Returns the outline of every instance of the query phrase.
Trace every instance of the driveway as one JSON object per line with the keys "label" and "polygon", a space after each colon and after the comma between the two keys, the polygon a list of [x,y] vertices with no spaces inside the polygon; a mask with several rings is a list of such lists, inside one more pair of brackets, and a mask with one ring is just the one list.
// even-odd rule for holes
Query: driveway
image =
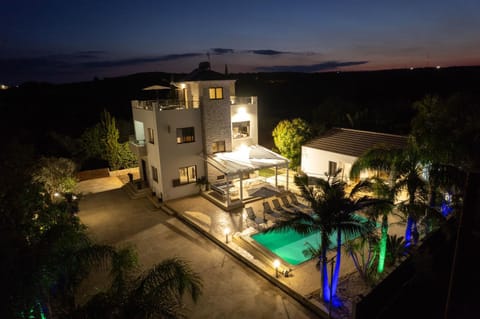
{"label": "driveway", "polygon": [[192,230],[177,219],[157,209],[146,199],[130,199],[121,188],[102,192],[85,195],[80,202],[80,219],[86,225],[91,236],[95,241],[117,246],[134,245],[137,249],[140,262],[145,269],[165,259],[177,256],[189,261],[194,270],[200,274],[204,283],[203,294],[197,304],[188,304],[190,318],[316,318],[316,316],[255,272],[245,266],[223,250],[198,233]]}

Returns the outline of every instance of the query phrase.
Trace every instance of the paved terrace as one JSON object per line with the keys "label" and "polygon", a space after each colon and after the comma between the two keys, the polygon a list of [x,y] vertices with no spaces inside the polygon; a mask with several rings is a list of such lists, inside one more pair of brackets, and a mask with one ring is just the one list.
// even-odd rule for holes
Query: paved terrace
{"label": "paved terrace", "polygon": [[[235,312],[244,313],[252,310],[247,295],[251,292],[262,306],[255,305],[266,312],[261,315],[250,314],[252,318],[273,317],[273,313],[267,315],[268,310],[264,309],[268,303],[273,311],[278,311],[278,318],[306,318],[322,316],[327,317],[328,308],[311,297],[313,293],[318,293],[320,286],[320,275],[315,266],[315,260],[311,260],[296,266],[283,265],[279,268],[292,268],[291,276],[275,278],[275,271],[272,263],[273,259],[265,258],[265,253],[244,243],[241,238],[250,242],[248,234],[256,232],[248,221],[243,207],[228,213],[199,195],[168,201],[162,209],[157,209],[146,199],[131,200],[119,187],[127,181],[124,177],[111,177],[81,182],[78,189],[87,194],[81,202],[80,218],[88,226],[94,238],[101,242],[117,245],[132,243],[137,246],[142,263],[147,266],[166,258],[173,253],[193,261],[196,268],[206,280],[205,295],[209,296],[209,304],[212,298],[220,298],[224,301],[210,305],[211,309],[205,313],[205,309],[196,305],[191,306],[197,313],[192,313],[192,318],[216,318],[211,312],[225,315],[230,318],[236,317]],[[341,278],[355,272],[350,256],[342,255]],[[274,285],[284,290],[274,290],[273,294],[280,296],[283,304],[286,308],[280,311],[278,301],[265,300],[262,291],[269,295]],[[246,205],[252,207],[259,217],[263,218],[263,198]],[[340,313],[334,313],[334,317],[348,318],[349,309],[345,309]],[[302,303],[304,307],[289,298],[286,306],[284,292]],[[402,232],[402,226],[391,226],[390,232]],[[274,218],[267,214],[268,224],[275,222]],[[227,244],[224,229],[230,228]],[[229,271],[225,274],[224,263],[228,263]],[[292,310],[298,314],[292,316]],[[258,274],[265,279],[260,280]],[[225,255],[225,250],[231,254]],[[258,285],[262,287],[260,293]]]}
{"label": "paved terrace", "polygon": [[[77,189],[84,194],[80,202],[80,219],[88,228],[90,236],[97,242],[121,247],[127,245],[136,246],[142,269],[147,269],[154,264],[171,257],[179,257],[187,260],[203,279],[204,285],[203,293],[197,304],[188,303],[187,317],[192,318],[292,318],[306,319],[319,317],[276,287],[200,233],[194,230],[179,219],[153,206],[147,198],[131,200],[126,192],[119,188],[126,181],[116,177],[110,177],[80,182]],[[80,299],[101,287],[101,282],[88,285],[78,294]]]}

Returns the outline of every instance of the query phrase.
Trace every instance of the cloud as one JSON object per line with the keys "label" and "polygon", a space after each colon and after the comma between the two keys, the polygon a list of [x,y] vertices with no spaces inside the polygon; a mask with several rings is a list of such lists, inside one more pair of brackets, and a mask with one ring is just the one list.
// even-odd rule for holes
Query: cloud
{"label": "cloud", "polygon": [[224,48],[213,48],[209,50],[214,54],[219,55],[227,54],[231,54],[235,52],[234,49]]}
{"label": "cloud", "polygon": [[72,54],[73,57],[81,59],[97,59],[103,56],[108,52],[104,51],[101,51],[92,50],[88,51],[80,51]]}
{"label": "cloud", "polygon": [[271,66],[257,67],[256,70],[263,72],[300,72],[307,73],[336,70],[341,67],[360,65],[368,63],[368,61],[348,61],[344,62],[334,61],[330,61],[322,63],[309,65],[297,65],[275,66]]}
{"label": "cloud", "polygon": [[81,65],[87,68],[104,68],[108,67],[129,66],[142,64],[146,63],[161,62],[177,60],[185,58],[196,57],[203,56],[203,53],[185,53],[183,54],[176,54],[164,55],[152,57],[142,57],[126,59],[118,60],[108,60],[92,62],[87,62]]}
{"label": "cloud", "polygon": [[250,50],[246,52],[257,54],[260,55],[277,55],[286,54],[290,54],[290,52],[285,52],[268,49],[263,49],[259,50]]}
{"label": "cloud", "polygon": [[261,49],[241,50],[237,50],[229,48],[211,48],[210,51],[212,54],[221,55],[227,54],[242,53],[247,53],[261,55],[273,56],[274,55],[282,55],[286,54],[297,55],[313,55],[317,53],[311,52],[297,52],[279,51],[271,49]]}

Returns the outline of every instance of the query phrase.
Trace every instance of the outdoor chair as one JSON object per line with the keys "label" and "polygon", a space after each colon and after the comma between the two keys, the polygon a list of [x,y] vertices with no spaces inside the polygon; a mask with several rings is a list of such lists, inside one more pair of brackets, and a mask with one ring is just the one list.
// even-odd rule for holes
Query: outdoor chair
{"label": "outdoor chair", "polygon": [[257,217],[252,207],[245,207],[245,211],[246,209],[248,219],[254,222],[257,227],[261,227],[262,223],[264,225],[266,224],[266,220],[260,217]]}
{"label": "outdoor chair", "polygon": [[282,206],[277,198],[276,198],[272,200],[272,204],[273,204],[275,210],[281,212],[287,213],[291,213],[294,211],[286,208],[285,208]]}
{"label": "outdoor chair", "polygon": [[280,196],[280,198],[284,206],[288,208],[293,208],[293,205],[291,205],[286,196]]}
{"label": "outdoor chair", "polygon": [[289,195],[292,203],[296,206],[302,208],[309,208],[308,206],[303,204],[299,202],[295,194],[291,193],[287,194]]}
{"label": "outdoor chair", "polygon": [[276,218],[278,218],[283,219],[287,217],[284,212],[283,210],[280,212],[278,212],[272,209],[268,201],[264,201],[263,203],[264,213],[268,214]]}
{"label": "outdoor chair", "polygon": [[306,214],[311,215],[313,212],[312,208],[307,205],[303,204],[304,203],[299,202],[295,194],[291,193],[288,194],[294,207],[296,208],[297,212],[301,212]]}

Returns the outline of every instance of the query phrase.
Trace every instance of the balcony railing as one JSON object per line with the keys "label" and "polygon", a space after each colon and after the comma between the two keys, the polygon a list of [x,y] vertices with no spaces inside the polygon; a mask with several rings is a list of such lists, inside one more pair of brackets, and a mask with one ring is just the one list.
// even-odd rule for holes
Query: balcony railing
{"label": "balcony railing", "polygon": [[135,145],[136,146],[145,146],[145,139],[135,139],[137,138],[133,135],[129,135],[129,141],[130,143]]}
{"label": "balcony railing", "polygon": [[170,110],[183,109],[198,108],[200,103],[197,101],[170,100],[169,100],[132,100],[132,107],[134,108],[148,110]]}
{"label": "balcony railing", "polygon": [[256,96],[244,97],[234,96],[230,96],[230,101],[232,105],[245,104],[255,104],[257,99],[257,97]]}
{"label": "balcony railing", "polygon": [[[167,110],[190,109],[195,109],[200,107],[200,101],[192,101],[176,100],[170,99],[172,100],[132,100],[132,108],[147,110]],[[255,96],[248,97],[230,96],[230,101],[231,105],[246,104],[255,104],[257,101],[257,97]]]}

